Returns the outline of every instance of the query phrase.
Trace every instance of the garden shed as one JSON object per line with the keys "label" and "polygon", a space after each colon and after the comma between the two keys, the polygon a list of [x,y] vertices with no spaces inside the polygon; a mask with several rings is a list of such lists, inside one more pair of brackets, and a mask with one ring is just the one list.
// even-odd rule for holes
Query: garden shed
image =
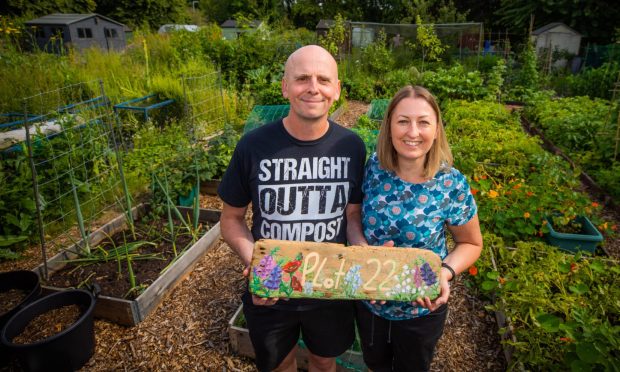
{"label": "garden shed", "polygon": [[26,26],[30,29],[36,47],[49,52],[59,53],[68,47],[72,47],[76,49],[84,49],[95,45],[106,50],[121,50],[125,48],[126,42],[125,32],[129,30],[125,25],[109,18],[95,13],[85,14],[67,14],[55,13],[25,22]]}
{"label": "garden shed", "polygon": [[222,30],[223,37],[228,40],[232,40],[236,39],[243,33],[255,30],[261,26],[263,22],[259,20],[255,20],[251,21],[248,25],[238,25],[237,21],[229,19],[221,24],[220,26]]}
{"label": "garden shed", "polygon": [[[534,43],[539,57],[546,56],[549,52],[553,53],[555,51],[568,53],[570,55],[575,56],[579,54],[581,38],[581,34],[563,23],[559,22],[554,22],[534,30],[531,35],[531,39]],[[554,63],[554,67],[564,67],[566,60],[564,57]]]}

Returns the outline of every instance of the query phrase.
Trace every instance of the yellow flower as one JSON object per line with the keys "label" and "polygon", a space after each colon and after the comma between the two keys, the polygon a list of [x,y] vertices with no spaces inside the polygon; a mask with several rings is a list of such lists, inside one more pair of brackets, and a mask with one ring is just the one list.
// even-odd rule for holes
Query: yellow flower
{"label": "yellow flower", "polygon": [[529,212],[525,212],[523,216],[525,218],[530,218],[530,213]]}
{"label": "yellow flower", "polygon": [[489,193],[489,197],[491,198],[495,198],[500,194],[494,190],[490,190]]}

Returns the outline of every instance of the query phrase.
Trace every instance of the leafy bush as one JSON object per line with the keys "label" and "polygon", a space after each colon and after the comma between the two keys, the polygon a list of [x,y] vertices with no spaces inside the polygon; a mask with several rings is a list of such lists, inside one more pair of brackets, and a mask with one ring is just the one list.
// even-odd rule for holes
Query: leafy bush
{"label": "leafy bush", "polygon": [[551,155],[542,149],[538,139],[527,136],[522,130],[517,116],[508,112],[502,105],[483,101],[475,102],[454,101],[447,104],[444,110],[444,119],[450,124],[445,128],[455,159],[455,167],[468,176],[479,207],[479,215],[481,223],[486,230],[504,238],[509,242],[534,239],[545,232],[544,216],[556,212],[573,218],[578,214],[584,214],[598,222],[602,221],[597,215],[599,211],[591,207],[591,203],[585,195],[575,191],[579,184],[577,175],[561,158]]}
{"label": "leafy bush", "polygon": [[458,64],[448,69],[440,68],[435,71],[428,71],[423,74],[422,80],[425,87],[430,90],[441,103],[448,100],[455,99],[475,100],[484,98],[487,94],[483,79],[479,72],[467,72],[462,66]]}
{"label": "leafy bush", "polygon": [[[526,370],[620,370],[620,327],[618,323],[620,312],[620,264],[599,258],[584,258],[579,254],[575,255],[563,253],[541,243],[518,242],[515,249],[506,248],[501,238],[485,234],[485,245],[490,253],[482,256],[477,263],[478,274],[470,277],[482,291],[496,295],[495,304],[487,307],[491,310],[502,311],[509,321],[515,341],[508,337],[503,343],[512,349],[511,369],[521,363]],[[494,256],[497,270],[492,265],[490,254]],[[508,328],[501,328],[500,333],[508,332]]]}

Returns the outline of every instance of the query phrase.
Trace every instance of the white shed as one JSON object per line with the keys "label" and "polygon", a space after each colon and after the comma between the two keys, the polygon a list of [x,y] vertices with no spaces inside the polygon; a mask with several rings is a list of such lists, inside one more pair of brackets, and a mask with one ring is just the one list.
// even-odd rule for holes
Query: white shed
{"label": "white shed", "polygon": [[[554,22],[533,31],[531,35],[531,40],[535,43],[535,47],[539,56],[545,55],[550,51],[564,51],[575,56],[579,54],[581,38],[583,36],[578,32],[561,22]],[[553,65],[556,67],[564,67],[567,61],[563,59],[558,61]]]}

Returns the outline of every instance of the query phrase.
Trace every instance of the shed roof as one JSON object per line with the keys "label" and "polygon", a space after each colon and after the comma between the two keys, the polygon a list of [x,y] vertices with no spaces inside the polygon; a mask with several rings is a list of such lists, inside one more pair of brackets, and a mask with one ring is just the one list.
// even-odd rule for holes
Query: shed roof
{"label": "shed roof", "polygon": [[[219,26],[222,28],[237,28],[237,22],[238,21],[229,19],[224,22]],[[253,28],[257,28],[261,25],[262,21],[258,20],[254,20],[250,22],[250,27]]]}
{"label": "shed roof", "polygon": [[533,31],[532,30],[532,35],[536,36],[541,34],[554,28],[559,26],[563,26],[570,30],[574,33],[580,36],[581,36],[581,34],[565,24],[561,22],[553,22],[539,28]]}
{"label": "shed roof", "polygon": [[83,14],[75,14],[55,13],[27,21],[25,24],[32,25],[36,24],[39,25],[69,25],[89,18],[96,17],[103,19],[121,26],[125,27],[125,25],[119,22],[104,16],[95,13]]}

